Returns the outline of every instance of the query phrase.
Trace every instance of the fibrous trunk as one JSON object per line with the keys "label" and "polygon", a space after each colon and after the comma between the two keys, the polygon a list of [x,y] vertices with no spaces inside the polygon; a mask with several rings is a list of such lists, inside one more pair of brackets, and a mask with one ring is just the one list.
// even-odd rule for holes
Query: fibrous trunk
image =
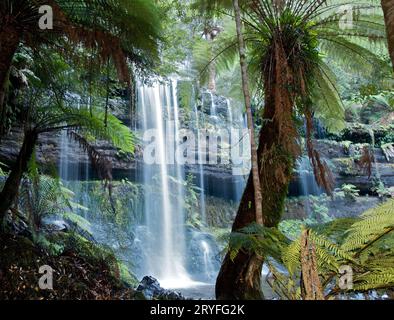
{"label": "fibrous trunk", "polygon": [[24,140],[18,156],[15,163],[12,168],[10,174],[9,174],[2,191],[0,194],[0,224],[2,223],[7,212],[11,207],[13,205],[17,195],[23,175],[27,168],[28,163],[32,155],[38,138],[37,133],[30,131],[26,131],[24,136]]}
{"label": "fibrous trunk", "polygon": [[[272,59],[268,68],[272,72],[265,72],[265,103],[263,119],[264,124],[260,132],[258,154],[260,166],[260,177],[264,223],[265,227],[274,227],[278,225],[284,208],[284,204],[293,170],[295,158],[299,153],[299,148],[296,140],[297,134],[293,119],[293,100],[291,92],[291,73],[287,64],[285,53],[281,44],[274,41],[270,55]],[[261,274],[263,259],[246,249],[239,252],[236,257],[232,260],[229,253],[225,257],[216,282],[216,299],[240,300],[245,299],[263,299],[261,288]],[[237,231],[249,225],[255,221],[255,215],[254,192],[252,175],[250,175],[233,226],[232,230]]]}
{"label": "fibrous trunk", "polygon": [[5,98],[10,67],[12,62],[13,57],[17,49],[19,42],[19,35],[17,31],[11,27],[3,26],[0,30],[0,138],[3,133],[6,114],[5,102]]}
{"label": "fibrous trunk", "polygon": [[309,230],[303,230],[301,238],[301,270],[302,268],[301,277],[301,291],[302,295],[305,300],[324,300],[324,295],[321,283],[319,276],[316,255],[316,249],[314,243],[310,239]]}

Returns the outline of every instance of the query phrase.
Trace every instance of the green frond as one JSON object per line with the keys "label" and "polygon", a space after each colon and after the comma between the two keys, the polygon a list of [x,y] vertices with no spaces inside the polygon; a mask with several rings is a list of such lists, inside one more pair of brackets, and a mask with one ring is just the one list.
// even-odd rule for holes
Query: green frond
{"label": "green frond", "polygon": [[345,251],[340,247],[322,235],[320,235],[316,233],[312,230],[310,230],[310,238],[312,241],[314,243],[319,247],[323,248],[331,253],[336,259],[340,259],[349,261],[353,261],[353,256]]}
{"label": "green frond", "polygon": [[322,51],[331,59],[334,59],[345,70],[367,76],[371,75],[375,69],[390,74],[391,70],[389,64],[374,53],[365,46],[352,41],[344,36],[330,35],[323,35],[325,34],[319,36]]}
{"label": "green frond", "polygon": [[125,54],[137,63],[144,60],[152,61],[158,59],[158,41],[160,38],[160,17],[156,3],[150,0],[108,0],[104,1],[98,0],[89,1],[83,0],[75,1],[57,0],[56,2],[64,13],[74,26],[82,28],[81,35],[93,29],[96,33],[89,35],[88,39],[78,38],[74,40],[81,40],[89,45],[91,41],[91,36],[96,37],[95,42],[101,46],[100,50],[104,53],[108,52],[112,54],[115,61],[120,59],[117,52],[113,51],[115,42],[108,36],[108,43],[104,36],[97,31],[101,31],[119,40],[122,49]]}
{"label": "green frond", "polygon": [[288,247],[283,250],[282,258],[283,262],[290,274],[290,275],[294,275],[296,271],[300,270],[301,266],[300,267],[301,255],[301,237],[291,243]]}
{"label": "green frond", "polygon": [[282,250],[286,247],[289,241],[277,228],[268,228],[254,223],[236,232],[230,233],[229,246],[230,258],[234,259],[239,252],[239,251],[244,250],[255,252],[262,257],[271,257],[278,261],[281,261]]}
{"label": "green frond", "polygon": [[95,138],[105,140],[110,142],[117,148],[126,153],[134,153],[134,139],[131,130],[118,119],[114,116],[110,114],[107,115],[107,127],[104,122],[105,116],[105,112],[99,112],[93,111],[91,115],[88,109],[65,108],[61,110],[63,112],[61,119],[66,122],[66,125],[70,127],[80,129],[89,133],[95,137]]}
{"label": "green frond", "polygon": [[[344,261],[349,262],[354,261],[352,255],[343,250],[334,243],[322,235],[318,234],[311,229],[309,232],[309,240],[314,244],[316,251],[316,255],[319,273],[323,273],[329,271],[338,272],[339,267]],[[300,237],[294,241],[286,248],[283,251],[282,259],[284,264],[292,276],[298,271],[300,271],[301,265],[301,237]]]}
{"label": "green frond", "polygon": [[394,267],[391,266],[383,269],[373,269],[359,276],[355,276],[354,279],[353,290],[358,291],[367,291],[375,289],[379,289],[390,288],[394,287]]}
{"label": "green frond", "polygon": [[385,203],[375,208],[369,210],[361,216],[361,220],[353,224],[349,230],[348,235],[345,241],[341,246],[342,250],[349,252],[359,252],[374,244],[375,242],[391,233],[394,229],[394,200],[390,200]]}
{"label": "green frond", "polygon": [[67,211],[68,212],[63,212],[61,215],[63,219],[67,220],[75,224],[76,225],[85,232],[89,234],[92,234],[91,226],[90,222],[81,216],[73,212]]}
{"label": "green frond", "polygon": [[345,128],[345,109],[338,92],[334,85],[336,82],[335,78],[330,69],[324,62],[321,62],[319,67],[315,68],[312,76],[311,99],[313,104],[312,109],[314,112],[315,117],[321,120],[327,129],[331,132],[338,132]]}

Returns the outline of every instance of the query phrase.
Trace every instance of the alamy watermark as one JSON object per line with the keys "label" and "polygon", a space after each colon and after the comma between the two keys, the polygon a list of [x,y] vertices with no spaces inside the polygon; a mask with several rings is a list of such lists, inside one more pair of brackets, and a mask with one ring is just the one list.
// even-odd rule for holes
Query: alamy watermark
{"label": "alamy watermark", "polygon": [[43,274],[39,279],[38,284],[40,289],[43,290],[53,290],[53,269],[51,266],[47,265],[44,265],[39,268],[39,273],[42,274]]}
{"label": "alamy watermark", "polygon": [[352,290],[353,288],[353,270],[351,266],[347,265],[342,265],[344,266],[340,266],[339,271],[338,287],[342,290]]}
{"label": "alamy watermark", "polygon": [[53,28],[53,9],[51,6],[47,5],[43,5],[39,7],[39,14],[41,14],[42,15],[39,20],[38,25],[41,30],[52,30]]}

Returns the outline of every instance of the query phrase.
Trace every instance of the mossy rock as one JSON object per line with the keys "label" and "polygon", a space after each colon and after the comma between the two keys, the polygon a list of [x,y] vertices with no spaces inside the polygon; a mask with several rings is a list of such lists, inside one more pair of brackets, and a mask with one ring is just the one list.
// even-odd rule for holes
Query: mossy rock
{"label": "mossy rock", "polygon": [[376,99],[371,99],[365,103],[362,107],[360,111],[360,119],[362,123],[367,124],[371,124],[376,122],[390,114],[392,111],[393,113],[393,108],[385,103]]}

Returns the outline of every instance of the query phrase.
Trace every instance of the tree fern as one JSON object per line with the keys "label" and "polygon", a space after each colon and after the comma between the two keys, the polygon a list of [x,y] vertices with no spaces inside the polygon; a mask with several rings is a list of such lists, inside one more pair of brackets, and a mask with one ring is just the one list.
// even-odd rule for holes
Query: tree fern
{"label": "tree fern", "polygon": [[[338,131],[344,127],[344,108],[335,86],[336,80],[327,62],[333,59],[343,68],[369,76],[373,70],[378,70],[386,77],[390,76],[389,64],[374,52],[379,45],[385,50],[386,35],[382,11],[378,3],[372,0],[366,0],[351,4],[352,16],[352,24],[342,29],[339,24],[344,15],[341,11],[350,4],[344,0],[321,1],[283,1],[282,11],[278,12],[272,8],[272,1],[260,0],[254,5],[263,7],[259,13],[255,13],[247,1],[240,1],[244,12],[244,21],[246,29],[244,35],[248,50],[250,76],[255,79],[254,83],[260,84],[261,59],[269,49],[271,33],[274,26],[269,27],[270,19],[276,20],[270,16],[274,14],[284,14],[287,10],[301,21],[300,29],[310,30],[310,34],[318,40],[318,47],[321,57],[318,61],[313,61],[309,72],[311,77],[310,94],[315,111],[315,116],[323,120],[324,124],[332,131]],[[196,6],[208,10],[231,10],[231,1],[214,1],[198,0]],[[225,37],[218,37],[216,43],[215,59],[219,61],[234,56],[229,53],[234,49],[229,45],[227,50]],[[198,49],[197,60],[202,56],[202,50]],[[260,19],[264,19],[266,23],[260,23]],[[221,64],[222,68],[226,66],[225,62]],[[264,17],[258,17],[260,13]],[[197,63],[197,67],[202,65]],[[222,41],[222,45],[218,44]]]}
{"label": "tree fern", "polygon": [[43,219],[49,217],[54,216],[65,219],[65,220],[73,223],[86,232],[91,233],[89,222],[81,216],[74,212],[77,208],[87,210],[87,209],[73,202],[74,193],[70,190],[64,187],[60,180],[48,176],[42,175],[35,176],[32,169],[30,169],[28,177],[22,185],[19,200],[22,209],[30,218],[31,226],[36,233],[41,233],[41,230]]}

